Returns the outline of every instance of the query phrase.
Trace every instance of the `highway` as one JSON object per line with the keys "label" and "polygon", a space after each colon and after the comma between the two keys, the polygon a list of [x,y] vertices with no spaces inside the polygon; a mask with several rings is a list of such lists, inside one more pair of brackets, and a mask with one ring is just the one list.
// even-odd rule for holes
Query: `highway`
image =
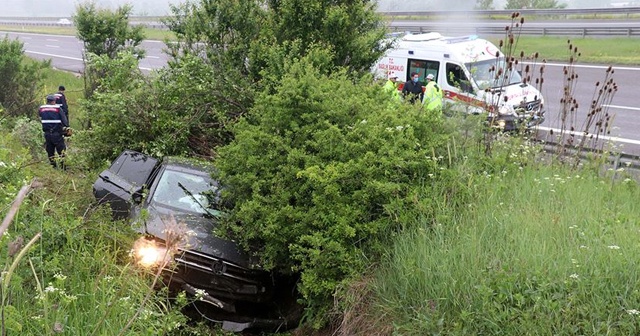
{"label": "highway", "polygon": [[[618,90],[612,102],[607,107],[610,113],[615,116],[613,129],[610,134],[625,154],[640,156],[640,97],[636,91],[636,80],[640,75],[640,67],[615,66],[614,80],[617,84]],[[74,36],[51,35],[27,33],[0,32],[0,34],[6,34],[13,39],[20,39],[24,44],[24,50],[27,55],[36,59],[51,59],[53,67],[64,70],[75,72],[82,72],[83,66],[82,55],[83,43]],[[559,115],[561,108],[560,100],[563,92],[563,68],[566,64],[556,63],[547,63],[545,69],[544,82],[542,89],[547,111],[547,120],[541,125],[540,130],[545,131],[552,129],[557,133],[560,126]],[[588,108],[594,96],[596,82],[603,82],[607,65],[593,65],[581,64],[575,66],[579,77],[575,87],[575,97],[579,104],[578,117],[576,128],[580,130],[588,112]],[[146,72],[166,66],[167,56],[163,53],[164,43],[160,41],[151,41],[145,40],[142,45],[146,52],[146,57],[140,61],[140,68]]]}

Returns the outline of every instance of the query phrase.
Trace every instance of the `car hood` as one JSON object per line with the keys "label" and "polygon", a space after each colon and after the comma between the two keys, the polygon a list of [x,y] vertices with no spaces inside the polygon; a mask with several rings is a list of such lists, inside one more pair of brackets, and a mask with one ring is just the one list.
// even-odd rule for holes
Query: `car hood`
{"label": "car hood", "polygon": [[[213,232],[215,227],[215,220],[210,219],[198,214],[182,213],[176,213],[170,209],[159,206],[148,206],[148,216],[144,222],[144,226],[141,228],[144,233],[151,235],[166,241],[166,237],[167,225],[171,225],[171,217],[173,216],[179,228],[184,224],[186,247],[183,249],[202,253],[231,262],[245,268],[255,268],[248,254],[243,251],[236,243],[215,236]],[[181,227],[178,231],[184,231]]]}
{"label": "car hood", "polygon": [[491,93],[488,93],[485,99],[489,103],[497,102],[500,106],[504,105],[513,107],[518,106],[524,103],[539,100],[542,98],[541,94],[534,86],[530,85],[519,84],[515,83],[495,90]]}

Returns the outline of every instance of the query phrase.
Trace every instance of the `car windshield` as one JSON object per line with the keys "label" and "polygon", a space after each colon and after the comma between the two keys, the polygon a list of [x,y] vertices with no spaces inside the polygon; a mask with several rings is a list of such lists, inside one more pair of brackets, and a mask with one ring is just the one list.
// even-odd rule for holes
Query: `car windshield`
{"label": "car windshield", "polygon": [[214,195],[217,188],[215,183],[208,177],[177,171],[166,169],[162,175],[152,197],[152,202],[162,205],[176,208],[185,212],[189,212],[203,214],[210,214],[212,210],[210,208],[210,201]]}
{"label": "car windshield", "polygon": [[503,57],[496,60],[488,60],[470,63],[465,64],[470,72],[473,79],[480,89],[494,88],[504,86],[521,83],[522,79],[520,75],[517,71],[507,71],[496,80],[497,69],[506,69],[505,60]]}

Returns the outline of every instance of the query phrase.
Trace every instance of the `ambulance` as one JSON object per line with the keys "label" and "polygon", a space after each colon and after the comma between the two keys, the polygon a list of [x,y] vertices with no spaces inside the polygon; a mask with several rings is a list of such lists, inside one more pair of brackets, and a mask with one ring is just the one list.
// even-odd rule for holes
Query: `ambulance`
{"label": "ambulance", "polygon": [[418,73],[421,81],[425,86],[427,75],[432,74],[444,93],[445,110],[452,110],[475,114],[486,113],[488,122],[494,127],[506,130],[534,127],[544,121],[544,100],[538,89],[522,80],[522,74],[516,69],[508,70],[505,57],[494,44],[475,35],[458,37],[445,37],[438,33],[426,33],[422,34],[409,34],[394,38],[392,48],[374,66],[372,70],[377,78],[389,78],[397,76],[399,82],[410,80],[411,73]]}

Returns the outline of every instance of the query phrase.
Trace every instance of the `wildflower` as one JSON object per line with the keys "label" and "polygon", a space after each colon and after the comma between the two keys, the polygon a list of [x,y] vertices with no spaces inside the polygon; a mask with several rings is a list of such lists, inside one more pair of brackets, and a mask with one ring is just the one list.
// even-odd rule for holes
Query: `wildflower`
{"label": "wildflower", "polygon": [[367,122],[366,118],[365,120],[364,118],[360,123],[362,124],[366,124]]}
{"label": "wildflower", "polygon": [[579,275],[575,273],[573,275],[572,273],[569,277],[576,280],[579,278]]}
{"label": "wildflower", "polygon": [[607,247],[610,249],[615,250],[621,249],[620,248],[620,247],[616,245],[611,245]]}
{"label": "wildflower", "polygon": [[567,227],[570,229],[575,229],[578,227],[576,225],[572,225],[572,226]]}
{"label": "wildflower", "polygon": [[6,164],[2,161],[0,161],[0,167],[6,167]]}
{"label": "wildflower", "polygon": [[124,297],[119,298],[120,301],[126,301],[130,300],[130,297],[128,296]]}
{"label": "wildflower", "polygon": [[624,172],[625,170],[625,169],[621,167],[621,168],[616,169],[616,172]]}
{"label": "wildflower", "polygon": [[397,125],[395,129],[398,131],[402,131],[404,128],[404,126],[400,125],[398,127]]}
{"label": "wildflower", "polygon": [[68,303],[74,301],[78,300],[77,299],[77,296],[73,295],[69,295],[65,293],[63,295],[66,302]]}
{"label": "wildflower", "polygon": [[630,315],[640,315],[640,311],[635,309],[630,309],[625,311]]}
{"label": "wildflower", "polygon": [[435,177],[434,176],[434,174],[430,173],[427,175],[431,178]]}
{"label": "wildflower", "polygon": [[52,286],[54,285],[49,284],[44,290],[44,292],[48,293],[50,292],[54,292],[58,291],[58,289],[54,287]]}
{"label": "wildflower", "polygon": [[207,295],[206,291],[201,289],[196,289],[196,296],[195,294],[196,298],[202,299],[200,298],[202,298],[206,295]]}
{"label": "wildflower", "polygon": [[633,181],[629,178],[625,178],[623,181],[623,183],[629,183]]}
{"label": "wildflower", "polygon": [[55,322],[53,327],[53,331],[56,333],[62,333],[64,328],[62,324],[59,322]]}
{"label": "wildflower", "polygon": [[64,275],[59,273],[55,273],[57,274],[54,274],[54,278],[55,278],[59,280],[63,281],[68,277]]}
{"label": "wildflower", "polygon": [[580,245],[580,247],[578,248],[583,249],[588,249],[588,246],[584,245]]}

